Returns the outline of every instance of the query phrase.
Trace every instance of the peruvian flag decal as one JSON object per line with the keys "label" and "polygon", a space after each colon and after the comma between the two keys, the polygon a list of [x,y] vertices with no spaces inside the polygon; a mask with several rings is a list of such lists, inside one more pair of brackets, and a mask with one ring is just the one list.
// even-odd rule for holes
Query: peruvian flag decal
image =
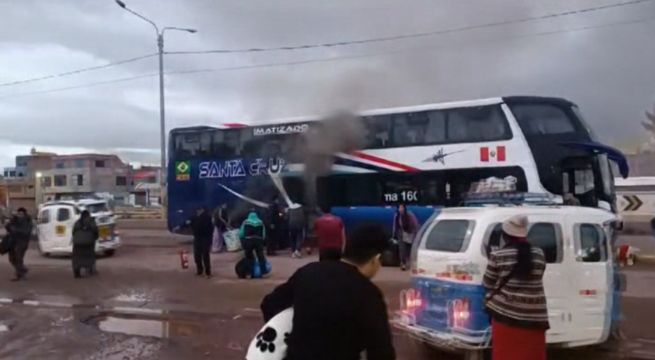
{"label": "peruvian flag decal", "polygon": [[491,147],[484,147],[480,148],[480,160],[483,162],[488,162],[493,161],[502,162],[506,161],[506,150],[505,146],[496,146],[495,148]]}

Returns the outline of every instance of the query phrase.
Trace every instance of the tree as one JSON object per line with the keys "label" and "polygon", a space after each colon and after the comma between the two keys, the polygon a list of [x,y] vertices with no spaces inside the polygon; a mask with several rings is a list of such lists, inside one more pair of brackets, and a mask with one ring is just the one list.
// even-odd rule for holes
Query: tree
{"label": "tree", "polygon": [[655,136],[655,107],[654,105],[653,110],[649,111],[646,111],[645,113],[647,120],[642,122],[643,127],[647,130],[652,133],[653,136]]}

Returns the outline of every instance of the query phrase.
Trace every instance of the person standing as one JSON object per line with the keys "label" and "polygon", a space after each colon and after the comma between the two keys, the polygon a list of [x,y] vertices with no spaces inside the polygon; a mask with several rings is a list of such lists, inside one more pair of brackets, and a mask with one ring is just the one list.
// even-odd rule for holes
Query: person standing
{"label": "person standing", "polygon": [[314,233],[317,238],[317,242],[319,251],[319,261],[336,260],[340,260],[342,255],[343,248],[345,244],[345,229],[341,218],[332,214],[330,208],[328,207],[322,209],[323,214],[314,221]]}
{"label": "person standing", "polygon": [[215,233],[212,240],[212,252],[218,253],[224,251],[225,251],[225,244],[223,236],[224,232],[228,230],[229,226],[229,215],[227,212],[227,204],[222,204],[216,208],[213,214],[213,222],[215,229]]}
{"label": "person standing", "polygon": [[196,214],[189,222],[192,229],[194,239],[193,243],[194,249],[194,259],[197,271],[196,273],[199,277],[204,273],[207,278],[211,278],[211,266],[210,253],[214,228],[211,217],[208,213],[206,209],[201,207],[197,210]]}
{"label": "person standing", "polygon": [[388,240],[385,230],[375,224],[358,228],[347,241],[342,260],[311,263],[297,270],[290,279],[264,298],[261,307],[264,319],[267,321],[291,306],[294,310],[292,331],[288,338],[286,360],[326,360],[343,359],[394,360],[395,355],[385,301],[382,292],[370,281],[378,272],[381,266],[380,257],[388,245]]}
{"label": "person standing", "polygon": [[31,237],[33,224],[31,219],[25,208],[19,208],[17,212],[5,226],[7,232],[7,236],[11,237],[12,246],[9,252],[9,260],[15,270],[15,276],[11,281],[19,281],[24,279],[29,270],[24,264],[24,258],[29,245],[29,241]]}
{"label": "person standing", "polygon": [[72,235],[73,250],[72,255],[72,265],[75,278],[81,278],[81,269],[85,267],[91,276],[96,273],[96,257],[95,250],[96,242],[99,237],[99,232],[94,219],[88,210],[83,210],[80,217],[74,224]]}
{"label": "person standing", "polygon": [[546,332],[549,327],[547,306],[543,283],[543,276],[546,266],[545,256],[541,249],[533,246],[527,241],[528,229],[528,218],[518,214],[502,223],[502,233],[506,244],[503,248],[493,251],[489,257],[489,262],[483,280],[486,292],[485,301],[486,308],[492,319],[492,359],[497,360],[531,359],[546,360]]}
{"label": "person standing", "polygon": [[288,208],[289,226],[289,234],[291,242],[292,257],[297,258],[302,258],[301,251],[304,238],[304,232],[306,225],[306,220],[304,209],[300,204],[295,203]]}
{"label": "person standing", "polygon": [[400,204],[394,217],[392,234],[398,242],[399,255],[401,270],[406,271],[408,264],[410,251],[416,234],[419,228],[418,221],[416,217],[404,204]]}
{"label": "person standing", "polygon": [[266,233],[265,226],[255,210],[251,210],[248,216],[242,224],[239,232],[239,236],[242,242],[242,246],[244,250],[248,271],[253,275],[256,261],[257,259],[260,269],[260,274],[263,275],[267,273],[266,264],[266,259],[264,255],[264,245],[266,237]]}

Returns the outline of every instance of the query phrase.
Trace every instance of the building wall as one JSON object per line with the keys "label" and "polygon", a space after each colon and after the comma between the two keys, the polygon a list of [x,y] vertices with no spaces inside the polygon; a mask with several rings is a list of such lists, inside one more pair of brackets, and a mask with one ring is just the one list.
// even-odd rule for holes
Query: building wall
{"label": "building wall", "polygon": [[[112,155],[91,155],[82,155],[60,156],[53,158],[54,168],[43,172],[42,186],[46,199],[81,196],[96,193],[106,193],[111,195],[119,202],[124,202],[128,197],[132,187],[131,176],[131,168],[117,157]],[[82,179],[82,185],[77,181],[80,175]],[[58,183],[57,179],[63,181]]]}

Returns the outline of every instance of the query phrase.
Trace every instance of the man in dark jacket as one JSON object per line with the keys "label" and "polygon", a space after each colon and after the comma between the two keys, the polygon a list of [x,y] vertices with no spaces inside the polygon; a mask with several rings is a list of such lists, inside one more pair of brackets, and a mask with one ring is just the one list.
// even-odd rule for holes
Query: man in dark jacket
{"label": "man in dark jacket", "polygon": [[207,278],[211,278],[211,270],[210,253],[214,226],[212,222],[212,218],[205,208],[199,208],[196,213],[196,215],[189,220],[189,224],[192,230],[194,239],[194,258],[198,276],[205,274]]}
{"label": "man in dark jacket", "polygon": [[15,276],[11,281],[18,281],[24,279],[28,271],[24,264],[24,257],[29,245],[29,241],[31,237],[33,223],[25,208],[19,208],[16,215],[6,225],[7,235],[11,237],[12,243],[13,245],[9,253],[9,260],[15,270]]}
{"label": "man in dark jacket", "polygon": [[293,306],[294,312],[292,332],[288,338],[287,360],[357,360],[361,359],[376,360],[394,360],[395,356],[385,302],[381,291],[369,280],[377,274],[381,266],[380,257],[388,244],[388,239],[384,230],[378,226],[365,226],[356,230],[346,243],[342,261],[328,261],[311,263],[300,269],[284,284],[265,297],[261,305],[266,322],[285,309]]}

